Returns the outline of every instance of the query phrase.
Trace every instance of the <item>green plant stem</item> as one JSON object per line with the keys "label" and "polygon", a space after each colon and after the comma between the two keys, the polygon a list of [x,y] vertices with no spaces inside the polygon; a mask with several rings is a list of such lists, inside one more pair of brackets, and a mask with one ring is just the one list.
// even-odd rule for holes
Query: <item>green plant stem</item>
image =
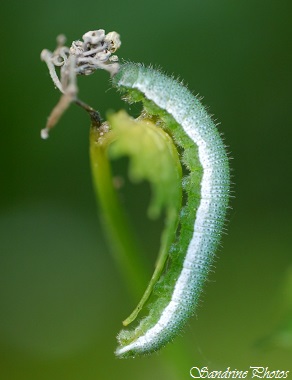
{"label": "green plant stem", "polygon": [[136,299],[140,297],[149,279],[147,275],[147,265],[143,260],[140,253],[141,249],[133,236],[135,236],[130,226],[126,215],[119,201],[113,184],[111,170],[107,154],[107,150],[103,144],[98,143],[99,134],[99,130],[95,128],[91,128],[90,137],[90,152],[92,176],[98,202],[101,208],[102,220],[105,225],[109,240],[115,260],[123,276],[129,290],[132,295]]}

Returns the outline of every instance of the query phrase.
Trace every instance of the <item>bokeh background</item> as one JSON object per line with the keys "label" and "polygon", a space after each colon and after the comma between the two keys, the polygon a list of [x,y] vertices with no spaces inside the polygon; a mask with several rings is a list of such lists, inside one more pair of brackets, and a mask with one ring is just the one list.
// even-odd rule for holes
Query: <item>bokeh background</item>
{"label": "bokeh background", "polygon": [[[237,368],[246,370],[252,365],[292,371],[292,269],[291,216],[292,212],[291,147],[291,71],[292,3],[288,0],[179,0],[118,1],[35,0],[13,1],[1,3],[0,25],[1,31],[1,108],[0,287],[0,380],[30,380],[157,379],[177,380],[190,378],[189,371],[192,366],[207,366],[211,369]],[[167,72],[182,77],[192,91],[204,96],[204,102],[218,119],[232,158],[234,196],[229,214],[228,230],[196,315],[179,338],[160,353],[146,358],[122,361],[114,358],[115,336],[121,326],[121,321],[130,312],[136,301],[132,299],[115,264],[101,228],[91,181],[88,153],[89,120],[83,111],[72,105],[46,142],[38,136],[59,96],[51,82],[46,66],[38,59],[42,48],[54,49],[56,34],[65,33],[69,42],[82,36],[83,32],[100,28],[119,31],[123,43],[118,55],[129,60],[158,65]],[[145,215],[149,194],[147,183],[125,189],[124,199],[149,263],[149,276],[158,247],[162,221],[149,222]],[[94,76],[79,78],[80,98],[99,109],[103,117],[108,109],[119,110],[123,105],[115,91],[110,89],[107,72],[97,72]]]}

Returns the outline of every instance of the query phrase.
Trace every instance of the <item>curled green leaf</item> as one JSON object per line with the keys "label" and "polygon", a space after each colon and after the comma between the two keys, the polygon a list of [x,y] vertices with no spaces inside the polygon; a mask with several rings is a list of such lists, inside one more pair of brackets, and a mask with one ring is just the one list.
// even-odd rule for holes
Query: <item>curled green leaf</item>
{"label": "curled green leaf", "polygon": [[160,277],[163,270],[174,235],[177,228],[182,198],[182,188],[181,183],[182,170],[177,151],[169,135],[162,129],[158,127],[149,119],[143,119],[135,120],[127,115],[126,111],[121,111],[108,117],[108,123],[100,129],[94,129],[91,134],[91,163],[95,187],[99,196],[99,200],[104,211],[104,216],[107,221],[106,225],[110,238],[121,242],[116,245],[123,257],[123,261],[128,262],[127,256],[131,250],[124,250],[123,245],[127,239],[126,247],[131,239],[130,233],[125,231],[126,219],[119,210],[121,207],[114,193],[113,185],[104,179],[109,175],[110,159],[115,159],[125,156],[129,156],[129,178],[134,182],[145,180],[149,181],[152,191],[152,197],[148,212],[149,217],[154,218],[158,217],[163,209],[165,213],[165,226],[161,239],[161,244],[154,273],[146,290],[136,309],[123,323],[127,325],[134,320],[151,294],[153,287]]}

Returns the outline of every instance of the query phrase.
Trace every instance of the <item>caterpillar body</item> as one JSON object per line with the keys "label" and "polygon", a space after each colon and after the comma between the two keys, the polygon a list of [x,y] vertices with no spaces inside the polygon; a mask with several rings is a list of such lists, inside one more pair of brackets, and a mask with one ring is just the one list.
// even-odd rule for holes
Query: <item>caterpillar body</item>
{"label": "caterpillar body", "polygon": [[116,355],[121,358],[132,357],[146,355],[159,349],[174,338],[184,326],[189,318],[194,312],[198,299],[212,263],[220,238],[224,224],[229,199],[230,185],[229,163],[225,148],[218,131],[212,119],[200,102],[190,91],[177,81],[152,68],[148,68],[140,64],[126,63],[120,66],[119,72],[112,79],[113,85],[126,95],[126,99],[130,102],[142,101],[144,108],[143,114],[153,119],[169,133],[175,142],[183,151],[181,161],[188,170],[188,174],[183,181],[183,186],[187,200],[181,212],[179,223],[179,229],[170,250],[167,268],[154,289],[152,297],[154,301],[149,305],[149,314],[141,320],[138,326],[133,330],[122,330],[118,336],[119,345],[116,351]]}

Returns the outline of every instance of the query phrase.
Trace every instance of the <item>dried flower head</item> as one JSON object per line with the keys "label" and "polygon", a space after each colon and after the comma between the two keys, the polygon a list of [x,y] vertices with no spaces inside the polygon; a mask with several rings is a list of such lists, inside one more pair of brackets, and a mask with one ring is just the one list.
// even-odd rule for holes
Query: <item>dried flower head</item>
{"label": "dried flower head", "polygon": [[[41,52],[41,59],[46,62],[52,79],[54,84],[63,94],[60,100],[51,113],[47,122],[46,128],[41,131],[41,138],[47,138],[49,131],[58,121],[61,116],[71,103],[73,101],[84,108],[90,113],[96,112],[93,109],[77,99],[78,88],[76,78],[77,75],[90,75],[99,69],[103,69],[109,72],[112,76],[118,72],[119,68],[118,57],[112,54],[120,47],[121,43],[119,34],[115,32],[106,33],[103,29],[89,31],[82,36],[82,40],[73,41],[70,48],[65,46],[66,38],[63,34],[57,37],[57,48],[52,52],[46,49]],[[59,77],[56,70],[59,66],[60,72]]]}

